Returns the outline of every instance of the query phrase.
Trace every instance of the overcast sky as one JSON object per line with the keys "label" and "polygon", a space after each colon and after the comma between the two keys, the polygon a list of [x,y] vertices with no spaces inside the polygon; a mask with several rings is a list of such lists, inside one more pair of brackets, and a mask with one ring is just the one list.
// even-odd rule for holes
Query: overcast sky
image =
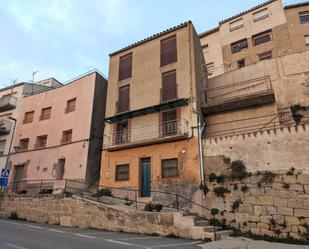
{"label": "overcast sky", "polygon": [[[219,21],[261,3],[266,0],[144,0],[0,0],[0,87],[10,85],[15,78],[18,82],[31,80],[33,71],[39,70],[36,80],[52,77],[64,82],[95,67],[99,69],[107,76],[109,53],[168,28],[188,20],[192,20],[198,33],[202,32],[217,26]],[[301,0],[284,0],[285,4],[301,2]]]}

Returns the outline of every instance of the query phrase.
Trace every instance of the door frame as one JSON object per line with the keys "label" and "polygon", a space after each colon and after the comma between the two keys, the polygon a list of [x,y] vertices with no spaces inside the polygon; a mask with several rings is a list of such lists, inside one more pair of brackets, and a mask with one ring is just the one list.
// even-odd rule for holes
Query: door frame
{"label": "door frame", "polygon": [[142,161],[145,159],[149,159],[150,169],[149,175],[150,173],[149,181],[150,191],[150,195],[151,197],[152,179],[152,174],[151,165],[152,159],[149,155],[149,157],[140,157],[139,160],[139,185],[138,183],[139,187],[139,196],[141,197],[145,197],[143,196],[142,195],[142,185],[143,187],[142,180],[142,168],[143,166]]}

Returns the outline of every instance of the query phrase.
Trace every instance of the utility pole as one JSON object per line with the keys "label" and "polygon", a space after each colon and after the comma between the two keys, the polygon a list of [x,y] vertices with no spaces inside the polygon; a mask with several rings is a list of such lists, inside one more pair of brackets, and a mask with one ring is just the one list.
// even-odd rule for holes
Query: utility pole
{"label": "utility pole", "polygon": [[15,118],[11,117],[8,118],[13,121],[14,121],[13,131],[12,134],[10,142],[9,150],[7,156],[5,167],[6,170],[8,167],[9,160],[12,146],[13,141],[15,133],[16,126],[17,120]]}

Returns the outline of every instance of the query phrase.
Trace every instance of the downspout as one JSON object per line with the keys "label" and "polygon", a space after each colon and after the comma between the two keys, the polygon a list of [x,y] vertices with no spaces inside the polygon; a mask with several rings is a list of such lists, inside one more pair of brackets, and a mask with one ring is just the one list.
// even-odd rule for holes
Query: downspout
{"label": "downspout", "polygon": [[[205,177],[204,163],[204,159],[203,146],[202,135],[206,126],[206,122],[202,123],[204,124],[202,126],[201,120],[200,113],[197,114],[198,118],[198,134],[199,152],[200,169],[201,179],[201,187],[202,187],[206,186]],[[202,189],[204,189],[203,187]]]}

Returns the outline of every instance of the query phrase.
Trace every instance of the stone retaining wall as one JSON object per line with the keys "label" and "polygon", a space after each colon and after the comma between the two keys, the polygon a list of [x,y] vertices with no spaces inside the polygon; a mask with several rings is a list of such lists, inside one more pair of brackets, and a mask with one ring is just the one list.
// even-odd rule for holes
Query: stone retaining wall
{"label": "stone retaining wall", "polygon": [[4,218],[8,218],[12,212],[17,212],[19,218],[42,223],[57,224],[72,227],[88,228],[103,229],[113,231],[120,231],[145,234],[155,234],[163,236],[173,235],[185,238],[198,239],[210,238],[213,234],[206,233],[202,227],[195,227],[193,218],[185,217],[178,213],[163,213],[138,211],[132,208],[115,205],[107,205],[83,199],[75,196],[64,199],[63,195],[33,195],[29,196],[13,195],[5,195],[1,201],[0,212],[0,217]]}
{"label": "stone retaining wall", "polygon": [[[309,175],[295,171],[291,176],[292,172],[282,171],[272,171],[271,173],[267,172],[256,172],[242,180],[235,180],[225,177],[224,183],[208,183],[209,190],[204,204],[209,208],[217,208],[221,212],[218,219],[224,222],[231,227],[239,229],[243,232],[250,232],[257,235],[265,235],[275,237],[284,238],[291,237],[295,239],[300,239],[309,240]],[[226,193],[224,197],[217,197],[213,190],[218,187],[222,187],[230,191],[230,193]],[[266,181],[265,175],[273,173],[276,176],[270,181]],[[210,213],[204,214],[210,218]]]}

